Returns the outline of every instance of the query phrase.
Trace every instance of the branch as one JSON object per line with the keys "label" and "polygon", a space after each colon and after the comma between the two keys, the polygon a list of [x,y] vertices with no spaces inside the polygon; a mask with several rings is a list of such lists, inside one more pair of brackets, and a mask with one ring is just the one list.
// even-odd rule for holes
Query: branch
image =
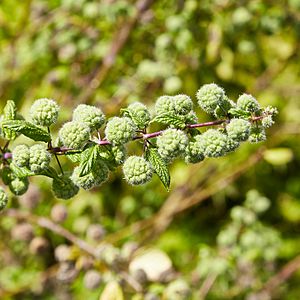
{"label": "branch", "polygon": [[139,0],[136,4],[136,13],[132,19],[128,20],[123,24],[120,27],[113,38],[110,47],[107,54],[102,61],[94,70],[88,78],[82,93],[78,96],[79,102],[86,103],[88,98],[92,95],[95,90],[100,87],[110,70],[114,64],[117,56],[124,46],[128,40],[133,29],[145,11],[149,9],[154,0]]}
{"label": "branch", "polygon": [[300,269],[300,255],[298,255],[298,256],[283,266],[281,270],[267,281],[267,282],[261,290],[260,293],[264,293],[265,292],[270,295],[274,294],[276,292],[276,288],[278,288],[278,286],[282,284],[290,278],[294,273]]}

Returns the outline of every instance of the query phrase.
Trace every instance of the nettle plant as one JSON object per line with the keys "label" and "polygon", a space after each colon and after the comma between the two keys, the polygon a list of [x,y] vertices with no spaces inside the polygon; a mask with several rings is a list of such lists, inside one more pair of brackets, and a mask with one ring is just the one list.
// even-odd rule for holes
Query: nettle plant
{"label": "nettle plant", "polygon": [[[58,137],[54,140],[51,134],[50,127],[57,121],[60,108],[54,100],[45,98],[36,100],[30,108],[30,121],[25,120],[22,116],[17,113],[15,103],[10,99],[4,108],[1,118],[1,138],[5,141],[1,149],[1,177],[4,184],[8,186],[11,192],[16,195],[21,195],[26,192],[29,184],[28,177],[32,176],[41,175],[52,178],[52,191],[57,198],[68,199],[76,195],[80,188],[87,190],[100,185],[108,179],[109,173],[122,165],[125,180],[132,185],[146,184],[150,180],[155,172],[168,190],[171,182],[168,165],[177,158],[182,158],[187,163],[198,163],[209,157],[221,157],[237,149],[242,142],[247,141],[256,143],[266,139],[265,129],[269,127],[274,123],[273,118],[277,112],[276,108],[268,107],[262,108],[256,99],[248,94],[242,94],[236,102],[229,99],[222,88],[213,83],[202,86],[196,94],[198,105],[207,113],[214,116],[216,120],[199,124],[197,116],[193,109],[193,102],[189,96],[181,94],[174,96],[160,96],[155,103],[155,114],[152,118],[146,106],[139,102],[132,103],[127,108],[121,109],[120,116],[107,119],[101,110],[94,106],[83,104],[78,105],[73,112],[72,120],[64,124],[58,132]],[[126,144],[132,141],[142,142],[143,156],[127,156],[126,149]],[[22,134],[37,143],[32,145],[20,144],[11,149],[9,144]],[[62,154],[75,164],[74,170],[68,171],[63,170],[59,158]],[[0,187],[0,210],[7,206],[8,198],[4,189]],[[154,121],[161,124],[166,128],[159,131],[148,133],[147,129]],[[49,165],[54,158],[59,166],[59,171]],[[199,127],[217,127],[200,133]]]}

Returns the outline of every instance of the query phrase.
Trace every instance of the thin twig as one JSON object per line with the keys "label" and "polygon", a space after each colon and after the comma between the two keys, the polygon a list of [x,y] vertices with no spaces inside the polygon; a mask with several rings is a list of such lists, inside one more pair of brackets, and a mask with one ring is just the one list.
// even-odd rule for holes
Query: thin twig
{"label": "thin twig", "polygon": [[276,291],[279,285],[283,284],[286,281],[297,271],[300,269],[300,255],[296,257],[281,268],[281,270],[268,280],[264,287],[262,288],[261,292],[265,292],[270,295],[274,294]]}
{"label": "thin twig", "polygon": [[217,277],[217,275],[215,274],[211,274],[207,276],[202,285],[199,291],[199,298],[200,300],[204,300],[207,295],[209,291],[212,287]]}

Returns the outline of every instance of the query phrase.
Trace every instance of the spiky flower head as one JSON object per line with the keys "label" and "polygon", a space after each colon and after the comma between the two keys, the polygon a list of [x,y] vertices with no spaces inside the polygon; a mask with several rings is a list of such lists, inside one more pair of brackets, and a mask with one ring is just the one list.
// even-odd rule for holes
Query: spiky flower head
{"label": "spiky flower head", "polygon": [[23,195],[28,189],[29,183],[28,178],[18,178],[16,177],[10,182],[9,187],[12,193],[19,196],[19,195]]}
{"label": "spiky flower head", "polygon": [[119,145],[124,144],[128,142],[133,138],[135,133],[136,127],[130,118],[126,117],[112,117],[108,122],[105,130],[105,134],[108,141],[112,143],[114,145]]}
{"label": "spiky flower head", "polygon": [[204,155],[201,148],[200,148],[198,144],[199,138],[201,138],[201,135],[196,135],[193,140],[190,140],[185,150],[185,162],[188,163],[197,163],[203,160],[204,159]]}
{"label": "spiky flower head", "polygon": [[263,126],[257,125],[253,125],[251,128],[251,132],[249,138],[249,142],[252,143],[258,143],[266,140],[266,135],[265,128]]}
{"label": "spiky flower head", "polygon": [[176,280],[170,283],[165,290],[164,295],[164,299],[169,300],[186,300],[190,299],[191,294],[191,290],[186,281],[185,281],[181,279],[176,279]]}
{"label": "spiky flower head", "polygon": [[83,104],[79,104],[73,112],[73,121],[83,122],[84,123],[89,127],[91,131],[99,129],[104,123],[105,121],[105,117],[101,109],[98,108],[94,106]]}
{"label": "spiky flower head", "polygon": [[166,113],[171,114],[176,114],[175,105],[174,101],[172,100],[175,99],[171,96],[165,95],[164,96],[160,96],[157,100],[155,104],[155,114],[157,115],[161,115]]}
{"label": "spiky flower head", "polygon": [[136,185],[143,184],[151,180],[153,173],[152,167],[151,166],[143,157],[135,156],[129,156],[124,163],[123,168],[123,172],[126,180],[129,184]]}
{"label": "spiky flower head", "polygon": [[59,178],[54,178],[52,184],[52,189],[56,197],[62,199],[69,199],[73,197],[78,193],[79,189],[79,187],[73,183],[73,182],[69,176],[67,175],[63,175]]}
{"label": "spiky flower head", "polygon": [[165,113],[170,114],[183,116],[189,113],[193,108],[193,103],[190,97],[186,95],[182,94],[178,94],[180,95],[173,96],[169,96],[165,95],[158,98],[155,104],[155,111],[156,115],[167,114]]}
{"label": "spiky flower head", "polygon": [[34,102],[30,109],[30,115],[32,120],[34,124],[45,126],[49,126],[53,124],[57,121],[58,114],[59,112],[59,107],[55,101],[51,99],[43,98],[39,99]]}
{"label": "spiky flower head", "polygon": [[237,101],[237,108],[251,113],[259,112],[260,110],[260,106],[258,102],[252,95],[243,93],[245,94],[240,95]]}
{"label": "spiky flower head", "polygon": [[233,139],[227,135],[227,152],[231,152],[235,150],[240,146],[240,142],[237,140]]}
{"label": "spiky flower head", "polygon": [[17,166],[21,167],[25,167],[29,165],[29,161],[30,153],[29,148],[27,145],[21,144],[22,145],[17,145],[14,149],[12,153],[13,161]]}
{"label": "spiky flower head", "polygon": [[198,91],[196,95],[196,97],[198,101],[199,106],[206,112],[210,114],[214,113],[217,107],[221,107],[224,103],[226,100],[224,89],[213,83],[211,84],[206,84],[201,87]]}
{"label": "spiky flower head", "polygon": [[3,188],[1,186],[0,188],[0,211],[4,209],[6,206],[8,202],[8,197]]}
{"label": "spiky flower head", "polygon": [[251,129],[251,124],[249,121],[242,119],[231,119],[229,124],[227,124],[226,129],[228,136],[232,139],[238,141],[246,141],[249,137]]}
{"label": "spiky flower head", "polygon": [[150,121],[150,113],[145,105],[139,102],[134,102],[129,105],[126,110],[129,112],[129,118],[130,116],[132,120],[139,129],[143,129],[143,128],[147,127]]}
{"label": "spiky flower head", "polygon": [[84,176],[80,176],[80,167],[75,167],[75,168],[71,177],[71,178],[75,185],[76,185],[86,190],[88,190],[96,186],[98,186],[107,180],[109,171],[107,166],[103,161],[99,160],[98,160],[94,166],[91,172]]}
{"label": "spiky flower head", "polygon": [[182,94],[178,94],[180,95],[173,96],[173,100],[175,105],[175,110],[177,114],[181,115],[185,115],[192,111],[193,107],[193,103],[190,97],[186,95]]}
{"label": "spiky flower head", "polygon": [[167,162],[169,162],[178,157],[184,154],[186,147],[188,144],[188,138],[184,132],[180,130],[171,128],[169,128],[164,131],[157,139],[157,143],[158,151],[162,158]]}
{"label": "spiky flower head", "polygon": [[199,139],[198,144],[200,148],[203,152],[204,156],[209,157],[219,157],[225,155],[228,149],[227,146],[227,136],[219,131],[214,129],[209,129],[201,135],[200,135]]}
{"label": "spiky flower head", "polygon": [[76,149],[81,149],[86,143],[89,139],[90,135],[90,128],[85,123],[77,121],[72,121],[64,124],[62,128],[59,131],[59,139],[63,142],[64,146]]}
{"label": "spiky flower head", "polygon": [[48,168],[50,163],[51,157],[51,155],[43,145],[39,144],[36,144],[30,147],[29,164],[30,170],[35,173],[39,173]]}

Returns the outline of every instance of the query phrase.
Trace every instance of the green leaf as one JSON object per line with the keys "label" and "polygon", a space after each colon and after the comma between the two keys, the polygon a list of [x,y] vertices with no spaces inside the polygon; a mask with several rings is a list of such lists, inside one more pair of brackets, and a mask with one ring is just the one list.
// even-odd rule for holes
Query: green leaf
{"label": "green leaf", "polygon": [[4,129],[8,129],[13,131],[17,133],[21,133],[35,141],[41,141],[48,142],[52,139],[49,133],[43,129],[29,122],[28,122],[21,120],[7,120],[9,121],[4,121],[2,122],[2,126]]}
{"label": "green leaf", "polygon": [[[14,101],[12,100],[8,100],[4,108],[3,113],[3,121],[12,120],[16,119],[16,106]],[[17,133],[9,129],[5,128],[3,128],[4,137],[9,140],[15,140],[17,136]]]}
{"label": "green leaf", "polygon": [[16,119],[16,106],[14,101],[12,100],[8,100],[3,110],[3,119],[6,120],[12,120]]}
{"label": "green leaf", "polygon": [[86,175],[91,172],[92,169],[97,160],[98,158],[99,160],[99,145],[96,145],[96,144],[92,146],[84,151],[81,156],[81,161],[79,166],[80,168],[79,176],[81,177]]}
{"label": "green leaf", "polygon": [[71,162],[76,163],[80,163],[81,161],[81,153],[83,152],[78,152],[77,150],[74,152],[69,151],[65,153],[65,154],[68,159],[70,159]]}
{"label": "green leaf", "polygon": [[36,175],[41,175],[51,178],[60,180],[58,179],[60,178],[57,172],[54,168],[50,167],[48,167],[48,168],[44,170],[38,174]]}
{"label": "green leaf", "polygon": [[28,169],[29,168],[23,167],[22,168],[18,166],[14,163],[13,162],[10,164],[10,168],[12,172],[13,172],[16,177],[20,178],[24,178],[26,177],[36,175]]}
{"label": "green leaf", "polygon": [[232,108],[227,112],[233,117],[235,117],[249,119],[247,118],[251,117],[251,113],[244,110],[243,110],[236,108]]}
{"label": "green leaf", "polygon": [[156,116],[151,122],[151,123],[156,122],[168,125],[172,125],[177,128],[182,129],[184,129],[186,126],[184,117],[182,117],[175,115],[167,113],[163,113],[163,114]]}
{"label": "green leaf", "polygon": [[121,109],[120,111],[122,115],[130,118],[133,122],[139,129],[143,129],[145,127],[145,123],[144,119],[140,118],[140,116],[132,111],[131,111],[127,109]]}
{"label": "green leaf", "polygon": [[148,148],[145,153],[145,158],[152,166],[154,170],[167,190],[169,191],[170,183],[170,175],[169,170],[165,162],[159,154],[156,148]]}

